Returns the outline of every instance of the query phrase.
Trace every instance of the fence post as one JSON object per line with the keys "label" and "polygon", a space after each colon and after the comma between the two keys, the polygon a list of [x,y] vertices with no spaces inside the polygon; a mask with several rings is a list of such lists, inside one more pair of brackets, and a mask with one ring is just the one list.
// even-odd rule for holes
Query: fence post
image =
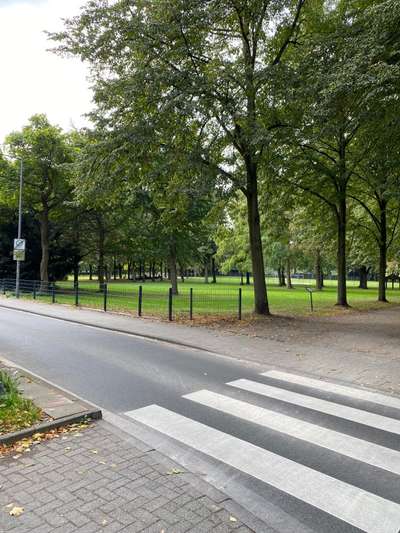
{"label": "fence post", "polygon": [[142,305],[143,293],[143,289],[141,285],[139,286],[138,299],[138,316],[141,317],[142,315]]}
{"label": "fence post", "polygon": [[79,282],[77,281],[75,285],[75,306],[78,306],[79,304]]}
{"label": "fence post", "polygon": [[6,293],[6,282],[3,278],[3,295],[7,294]]}
{"label": "fence post", "polygon": [[33,299],[36,300],[36,281],[33,281]]}
{"label": "fence post", "polygon": [[238,305],[238,319],[241,320],[242,318],[242,288],[239,288]]}
{"label": "fence post", "polygon": [[173,297],[172,288],[169,288],[168,299],[168,315],[169,321],[172,321],[173,303],[172,298],[173,300]]}
{"label": "fence post", "polygon": [[193,288],[190,288],[189,299],[189,316],[190,320],[193,320]]}
{"label": "fence post", "polygon": [[310,307],[312,313],[314,311],[313,302],[313,290],[310,288],[306,287],[306,289],[310,296]]}
{"label": "fence post", "polygon": [[107,310],[107,293],[108,295],[107,283],[104,283],[103,286],[103,309],[105,313]]}
{"label": "fence post", "polygon": [[55,283],[53,283],[52,286],[52,292],[51,290],[52,298],[52,302],[54,305],[55,301]]}

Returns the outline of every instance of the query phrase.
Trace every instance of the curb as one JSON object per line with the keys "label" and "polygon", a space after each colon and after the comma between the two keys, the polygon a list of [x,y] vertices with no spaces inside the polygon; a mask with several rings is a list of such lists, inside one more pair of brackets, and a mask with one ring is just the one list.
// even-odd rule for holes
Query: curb
{"label": "curb", "polygon": [[84,412],[43,423],[37,426],[0,436],[0,445],[7,445],[12,444],[20,440],[31,436],[37,433],[44,433],[57,428],[66,426],[67,425],[80,422],[86,419],[98,420],[102,418],[102,414],[101,410],[93,409]]}
{"label": "curb", "polygon": [[[164,343],[209,353],[215,355],[222,355],[217,352],[200,346],[176,340],[169,339],[165,337],[161,337],[144,333],[135,332],[124,329],[95,324],[81,320],[61,317],[43,312],[17,308],[0,303],[0,308],[10,309],[10,310],[22,312],[44,317],[80,325],[87,326],[107,331],[124,334],[140,338]],[[118,313],[108,313],[113,315],[118,317]],[[97,310],[91,310],[98,312]]]}

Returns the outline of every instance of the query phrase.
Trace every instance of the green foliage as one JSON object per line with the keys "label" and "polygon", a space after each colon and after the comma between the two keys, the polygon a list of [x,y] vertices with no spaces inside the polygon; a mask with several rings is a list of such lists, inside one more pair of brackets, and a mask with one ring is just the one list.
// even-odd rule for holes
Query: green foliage
{"label": "green foliage", "polygon": [[40,409],[35,406],[31,400],[23,398],[19,390],[17,382],[8,372],[0,369],[0,383],[2,383],[5,389],[5,395],[0,396],[0,435],[6,433],[29,427],[40,420],[41,413]]}

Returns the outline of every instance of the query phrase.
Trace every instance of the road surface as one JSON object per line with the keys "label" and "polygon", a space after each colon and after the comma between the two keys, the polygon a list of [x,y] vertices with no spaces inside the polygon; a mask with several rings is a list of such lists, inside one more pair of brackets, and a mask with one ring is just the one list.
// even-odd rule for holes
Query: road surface
{"label": "road surface", "polygon": [[121,424],[182,464],[202,473],[206,479],[227,493],[265,522],[265,531],[294,532],[351,532],[398,533],[400,529],[400,402],[397,398],[288,373],[278,368],[266,368],[207,353],[22,312],[0,308],[0,355],[100,406]]}

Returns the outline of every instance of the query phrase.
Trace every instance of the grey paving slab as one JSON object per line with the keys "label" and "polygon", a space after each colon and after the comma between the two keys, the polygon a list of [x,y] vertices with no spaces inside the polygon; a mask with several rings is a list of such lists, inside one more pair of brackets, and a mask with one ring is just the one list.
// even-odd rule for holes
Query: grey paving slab
{"label": "grey paving slab", "polygon": [[[0,532],[26,533],[35,531],[72,533],[109,532],[123,531],[127,533],[146,531],[166,533],[219,531],[248,533],[256,530],[246,525],[248,513],[243,510],[244,521],[240,515],[240,506],[231,509],[232,502],[226,498],[224,503],[218,495],[214,501],[207,492],[193,484],[194,476],[180,467],[181,474],[171,474],[172,469],[177,466],[159,453],[149,449],[145,450],[142,443],[126,436],[105,422],[99,420],[77,436],[73,433],[35,446],[29,454],[25,454],[18,459],[8,456],[0,458]],[[24,513],[18,517],[9,516],[10,504],[24,508]],[[41,465],[47,465],[50,469],[43,469]],[[268,531],[260,526],[259,531]]]}

